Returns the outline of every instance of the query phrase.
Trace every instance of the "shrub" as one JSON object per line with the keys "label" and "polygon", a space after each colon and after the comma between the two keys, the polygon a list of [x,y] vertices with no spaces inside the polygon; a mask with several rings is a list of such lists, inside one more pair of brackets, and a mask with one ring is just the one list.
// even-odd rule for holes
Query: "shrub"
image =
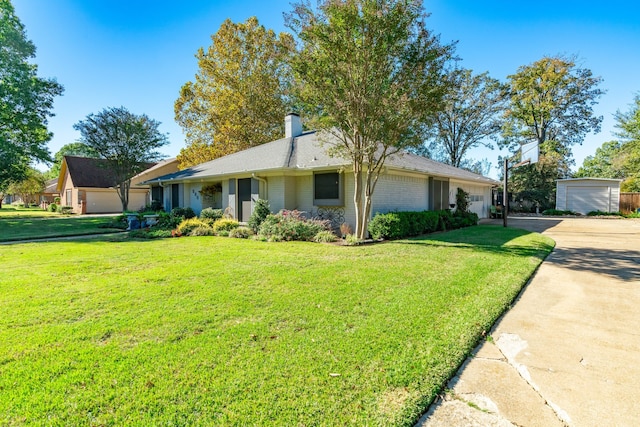
{"label": "shrub", "polygon": [[248,221],[248,226],[255,232],[257,232],[260,226],[267,216],[271,214],[270,206],[267,200],[257,199],[255,202],[254,209]]}
{"label": "shrub", "polygon": [[63,214],[71,214],[73,210],[73,207],[71,206],[66,206],[58,205],[57,208],[57,212]]}
{"label": "shrub", "polygon": [[167,229],[175,229],[178,225],[182,221],[183,217],[176,217],[170,214],[164,212],[160,212],[159,215],[158,222],[154,228]]}
{"label": "shrub", "polygon": [[184,209],[184,215],[185,219],[197,218],[196,217],[196,215],[194,211],[191,207],[187,207],[185,208]]}
{"label": "shrub", "polygon": [[216,234],[221,235],[225,232],[228,236],[228,233],[232,230],[239,227],[239,222],[233,219],[222,218],[215,221],[213,225],[213,229]]}
{"label": "shrub", "polygon": [[184,218],[185,216],[185,212],[184,208],[180,207],[176,207],[172,209],[170,214],[174,217],[180,217]]}
{"label": "shrub", "polygon": [[340,234],[342,238],[346,237],[346,235],[351,234],[353,234],[353,231],[351,226],[347,223],[342,223],[340,226]]}
{"label": "shrub", "polygon": [[177,226],[177,230],[183,235],[190,235],[191,231],[199,227],[209,228],[207,224],[196,218],[188,218],[190,219],[185,219]]}
{"label": "shrub", "polygon": [[[216,235],[214,231],[211,227],[207,226],[198,226],[190,231],[189,235],[192,236],[211,236]],[[191,220],[186,220],[189,221],[194,219],[189,219]]]}
{"label": "shrub", "polygon": [[461,188],[458,188],[456,194],[456,213],[460,212],[461,213],[467,213],[469,210],[470,201],[469,197],[469,193],[465,191]]}
{"label": "shrub", "polygon": [[57,210],[58,205],[55,203],[51,203],[48,208],[48,211],[51,212],[56,212]]}
{"label": "shrub", "polygon": [[313,219],[307,219],[303,217],[301,212],[295,210],[293,211],[282,210],[277,214],[271,214],[266,217],[259,228],[258,234],[271,241],[291,241],[295,240],[302,241],[312,241],[316,234],[321,231],[329,229],[329,223],[325,221]]}
{"label": "shrub", "polygon": [[54,198],[54,203],[58,205],[61,203],[61,197],[57,196],[55,197]]}
{"label": "shrub", "polygon": [[363,244],[364,242],[355,235],[353,234],[347,234],[345,237],[345,244],[348,246],[357,246]]}
{"label": "shrub", "polygon": [[223,217],[223,210],[221,209],[215,209],[210,207],[202,210],[200,214],[200,219],[204,220],[205,219],[212,220],[214,221],[219,219]]}
{"label": "shrub", "polygon": [[324,230],[320,231],[314,236],[313,241],[319,243],[328,243],[333,242],[337,239],[336,238],[335,234],[331,231],[327,230]]}
{"label": "shrub", "polygon": [[620,212],[610,212],[596,211],[592,211],[588,213],[587,212],[587,216],[622,216],[624,215]]}
{"label": "shrub", "polygon": [[577,215],[576,213],[568,210],[547,209],[542,212],[543,215],[559,216],[568,215]]}
{"label": "shrub", "polygon": [[376,214],[369,223],[368,228],[369,233],[373,239],[396,239],[430,233],[440,230],[445,230],[477,225],[478,219],[477,214],[470,212],[461,212],[455,216],[448,210],[442,210],[440,211],[426,211],[416,212],[412,211],[402,212],[392,212],[384,214]]}
{"label": "shrub", "polygon": [[232,238],[247,238],[254,234],[251,228],[243,226],[240,226],[231,230],[230,229],[228,236]]}
{"label": "shrub", "polygon": [[172,233],[171,230],[147,229],[137,229],[139,230],[134,230],[129,233],[129,238],[150,239],[165,238],[172,237]]}

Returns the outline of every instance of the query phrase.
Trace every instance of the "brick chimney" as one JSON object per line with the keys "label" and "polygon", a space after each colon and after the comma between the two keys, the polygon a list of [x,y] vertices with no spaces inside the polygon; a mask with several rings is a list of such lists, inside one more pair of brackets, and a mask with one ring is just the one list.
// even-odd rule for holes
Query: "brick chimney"
{"label": "brick chimney", "polygon": [[300,116],[296,113],[291,112],[285,116],[285,137],[290,138],[300,136],[302,133],[302,127],[301,123]]}

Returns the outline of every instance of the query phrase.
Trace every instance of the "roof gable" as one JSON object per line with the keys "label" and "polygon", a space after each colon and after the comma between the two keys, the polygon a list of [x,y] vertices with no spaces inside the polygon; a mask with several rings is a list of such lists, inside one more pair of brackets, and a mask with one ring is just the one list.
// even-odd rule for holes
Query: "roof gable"
{"label": "roof gable", "polygon": [[[63,161],[66,167],[61,168],[61,172],[66,170],[72,182],[74,187],[101,188],[110,188],[118,184],[115,175],[109,167],[109,161],[105,159],[101,159],[71,156],[64,156]],[[150,167],[155,164],[149,163],[145,166]]]}

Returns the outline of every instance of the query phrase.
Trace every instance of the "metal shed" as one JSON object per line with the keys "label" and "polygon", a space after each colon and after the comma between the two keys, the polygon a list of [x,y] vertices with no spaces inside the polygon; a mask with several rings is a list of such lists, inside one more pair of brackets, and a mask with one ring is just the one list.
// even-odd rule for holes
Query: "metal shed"
{"label": "metal shed", "polygon": [[609,212],[615,212],[619,211],[620,194],[620,184],[623,180],[617,179],[591,178],[575,178],[573,179],[567,179],[557,180],[556,203],[556,209],[561,210],[567,210],[584,214],[594,211]]}

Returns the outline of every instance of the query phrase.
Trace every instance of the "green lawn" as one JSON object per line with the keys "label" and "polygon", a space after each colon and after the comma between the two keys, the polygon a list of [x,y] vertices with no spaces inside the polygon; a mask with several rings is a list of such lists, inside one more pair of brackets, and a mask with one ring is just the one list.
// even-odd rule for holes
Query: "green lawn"
{"label": "green lawn", "polygon": [[106,227],[112,222],[114,217],[88,217],[82,216],[62,217],[55,213],[56,217],[36,218],[4,217],[0,217],[0,242],[53,237],[59,237],[92,234],[110,233],[120,230]]}
{"label": "green lawn", "polygon": [[31,207],[27,208],[21,207],[14,205],[9,205],[3,204],[0,210],[0,219],[7,218],[34,218],[57,217],[61,217],[62,215],[58,213],[46,211],[38,207]]}
{"label": "green lawn", "polygon": [[0,288],[0,425],[403,425],[412,426],[491,324],[507,307],[554,244],[549,238],[519,230],[487,225],[415,239],[357,247],[304,243],[274,243],[213,237],[194,237],[148,241],[68,241],[11,245],[0,248]]}

